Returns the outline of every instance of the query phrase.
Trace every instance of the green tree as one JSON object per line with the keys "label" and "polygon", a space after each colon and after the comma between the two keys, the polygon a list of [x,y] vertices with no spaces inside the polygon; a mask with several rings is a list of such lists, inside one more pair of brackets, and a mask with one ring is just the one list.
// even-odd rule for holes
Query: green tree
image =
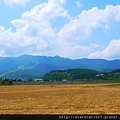
{"label": "green tree", "polygon": [[6,85],[12,85],[13,84],[12,80],[8,80],[6,83]]}

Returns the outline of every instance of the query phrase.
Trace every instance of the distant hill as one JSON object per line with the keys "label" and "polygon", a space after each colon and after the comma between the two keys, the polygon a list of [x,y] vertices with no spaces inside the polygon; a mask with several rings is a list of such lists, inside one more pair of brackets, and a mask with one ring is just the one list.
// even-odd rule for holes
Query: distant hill
{"label": "distant hill", "polygon": [[24,55],[22,55],[24,56],[16,57],[0,57],[0,77],[6,78],[19,79],[27,79],[27,80],[31,78],[31,79],[43,77],[42,76],[45,74],[51,71],[52,70],[64,70],[72,68],[83,68],[100,71],[108,72],[113,70],[116,69],[120,68],[120,60],[113,60],[109,61],[104,59],[89,59],[83,58],[85,59],[79,59],[73,60],[68,58],[64,58],[57,56],[53,57],[41,56]]}

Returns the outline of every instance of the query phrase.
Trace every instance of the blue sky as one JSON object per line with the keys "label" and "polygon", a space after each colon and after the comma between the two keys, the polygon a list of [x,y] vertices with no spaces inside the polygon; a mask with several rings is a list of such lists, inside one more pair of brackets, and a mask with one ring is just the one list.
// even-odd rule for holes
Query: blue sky
{"label": "blue sky", "polygon": [[15,57],[20,56],[25,54],[36,55],[54,56],[58,55],[62,57],[65,57],[73,59],[88,58],[92,58],[92,59],[96,58],[112,60],[110,59],[120,59],[120,12],[120,1],[116,0],[0,0],[0,12],[1,10],[0,19],[0,56],[9,57],[13,56]]}

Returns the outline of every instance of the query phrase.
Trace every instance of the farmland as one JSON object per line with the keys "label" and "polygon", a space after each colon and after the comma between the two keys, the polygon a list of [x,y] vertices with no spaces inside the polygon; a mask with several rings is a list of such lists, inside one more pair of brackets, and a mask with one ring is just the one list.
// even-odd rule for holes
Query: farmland
{"label": "farmland", "polygon": [[22,85],[4,86],[0,86],[0,114],[93,114],[107,114],[105,113],[112,114],[116,114],[120,113],[120,88],[119,84],[69,84],[51,84],[47,85]]}

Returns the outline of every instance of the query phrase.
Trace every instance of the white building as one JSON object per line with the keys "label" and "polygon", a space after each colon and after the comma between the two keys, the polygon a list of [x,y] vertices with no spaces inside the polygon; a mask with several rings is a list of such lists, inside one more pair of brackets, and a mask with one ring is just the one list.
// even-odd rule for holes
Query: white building
{"label": "white building", "polygon": [[62,82],[68,82],[68,80],[67,79],[63,79]]}
{"label": "white building", "polygon": [[35,80],[33,81],[38,82],[44,82],[44,80],[43,79],[35,78]]}
{"label": "white building", "polygon": [[98,74],[96,75],[97,77],[102,76],[106,76],[103,74]]}

